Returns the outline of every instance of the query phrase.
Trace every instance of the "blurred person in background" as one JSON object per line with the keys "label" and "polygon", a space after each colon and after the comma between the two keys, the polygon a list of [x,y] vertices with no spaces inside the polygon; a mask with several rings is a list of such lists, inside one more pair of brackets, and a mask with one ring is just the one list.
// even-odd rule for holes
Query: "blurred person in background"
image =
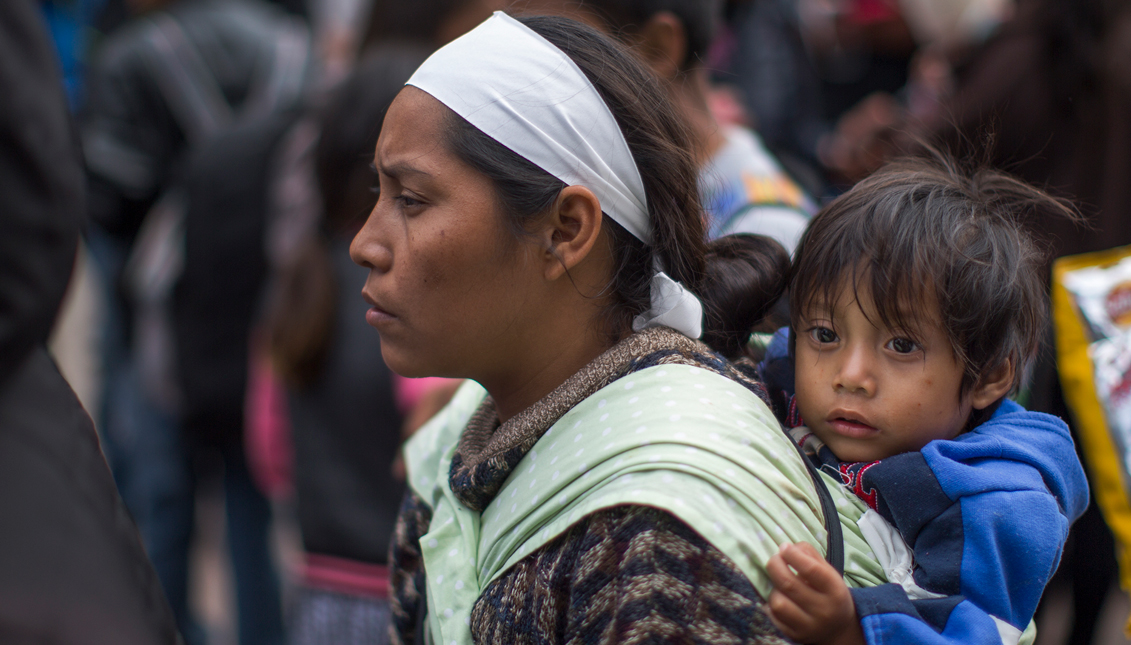
{"label": "blurred person in background", "polygon": [[878,0],[731,0],[728,4],[730,45],[721,57],[719,78],[736,86],[756,128],[768,146],[809,189],[822,197],[831,197],[841,179],[825,165],[822,149],[838,118],[873,92],[896,92],[907,83],[908,67],[919,45],[908,14],[909,4],[915,16],[934,5],[949,5],[953,2]]}
{"label": "blurred person in background", "polygon": [[[293,441],[293,485],[304,554],[298,593],[289,611],[288,641],[294,645],[386,643],[389,619],[387,553],[403,489],[403,482],[393,476],[392,464],[400,447],[403,418],[396,401],[393,375],[382,361],[379,342],[363,319],[367,305],[358,297],[367,273],[350,260],[347,248],[375,200],[371,155],[385,110],[429,50],[401,45],[371,52],[336,90],[319,118],[320,136],[316,151],[317,178],[324,216],[275,278],[264,330],[273,369],[287,389],[279,419]],[[260,414],[252,427],[269,421]]]}
{"label": "blurred person in background", "polygon": [[361,44],[361,63],[327,96],[316,101],[286,134],[278,156],[271,162],[268,201],[272,205],[264,240],[270,267],[264,316],[253,336],[249,392],[249,456],[260,487],[275,498],[294,494],[304,554],[296,594],[288,610],[288,641],[296,645],[312,643],[384,643],[388,641],[388,546],[404,487],[398,456],[401,440],[446,403],[455,387],[446,379],[404,379],[390,372],[381,358],[379,340],[364,321],[365,303],[357,297],[367,273],[349,260],[348,245],[376,201],[372,156],[386,108],[431,50],[487,18],[498,3],[488,0],[435,0],[410,4],[378,1],[370,9],[368,26],[345,39]]}
{"label": "blurred person in background", "polygon": [[[246,147],[231,155],[216,148],[218,139],[239,147],[241,141],[262,142],[246,128],[279,128],[275,116],[298,104],[308,69],[309,36],[304,25],[278,8],[256,0],[130,0],[139,15],[102,41],[92,66],[82,132],[88,172],[91,250],[109,287],[111,303],[103,345],[105,399],[102,432],[118,486],[139,527],[186,642],[202,643],[205,635],[188,610],[188,556],[193,530],[197,475],[223,468],[229,543],[235,576],[240,640],[242,644],[282,642],[280,591],[268,548],[269,504],[251,483],[242,450],[242,398],[246,373],[246,338],[240,340],[239,324],[193,326],[200,320],[180,314],[205,310],[205,304],[235,293],[234,309],[211,308],[230,318],[250,318],[255,300],[237,298],[262,270],[256,257],[229,258],[209,256],[211,241],[242,232],[246,218],[211,227],[209,218],[257,204],[226,200],[223,191],[233,183],[257,181],[240,170],[252,158],[270,154],[270,146]],[[232,169],[223,185],[207,181],[212,165]]]}
{"label": "blurred person in background", "polygon": [[696,158],[700,166],[700,192],[706,210],[708,234],[712,239],[731,233],[753,233],[771,236],[792,253],[816,205],[785,172],[754,132],[740,126],[720,123],[708,107],[710,84],[706,56],[721,20],[722,0],[512,0],[511,9],[517,13],[562,15],[584,21],[619,37],[636,50],[662,80],[692,131]]}
{"label": "blurred person in background", "polygon": [[45,345],[70,278],[82,224],[84,192],[80,151],[68,111],[58,64],[36,7],[30,0],[13,0],[0,4],[0,91],[6,99],[0,114],[0,190],[6,202],[0,216],[0,514],[5,519],[0,534],[0,642],[166,644],[178,643],[176,626],[150,562],[146,558],[136,528],[124,508],[99,447],[93,424],[46,350]]}
{"label": "blurred person in background", "polygon": [[424,44],[433,49],[440,47],[471,30],[495,11],[503,8],[507,0],[419,0],[415,2],[399,2],[395,0],[373,0],[367,25],[361,40],[362,50],[397,42],[415,44]]}
{"label": "blurred person in background", "polygon": [[796,176],[812,176],[806,186],[814,196],[820,197],[824,182],[816,156],[817,143],[828,127],[822,103],[821,81],[816,62],[810,57],[797,0],[734,0],[727,5],[727,37],[716,51],[721,69],[713,70],[716,77],[735,87],[751,126],[757,130],[763,141]]}
{"label": "blurred person in background", "polygon": [[920,0],[902,0],[898,6],[918,47],[907,68],[906,84],[898,88],[879,88],[847,109],[833,116],[833,127],[821,137],[818,151],[821,163],[833,180],[848,185],[867,175],[886,160],[908,148],[910,129],[915,131],[911,138],[953,124],[948,122],[952,115],[948,102],[955,89],[955,71],[976,60],[988,49],[987,41],[996,36],[1003,25],[1011,20],[1017,9],[1014,0],[950,0],[931,2]]}

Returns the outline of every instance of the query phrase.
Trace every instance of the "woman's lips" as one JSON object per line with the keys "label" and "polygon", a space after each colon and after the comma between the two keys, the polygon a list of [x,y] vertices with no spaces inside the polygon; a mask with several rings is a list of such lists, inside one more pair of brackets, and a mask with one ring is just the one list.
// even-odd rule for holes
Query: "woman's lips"
{"label": "woman's lips", "polygon": [[369,325],[376,327],[384,323],[386,323],[396,319],[397,317],[375,306],[366,311],[366,320]]}
{"label": "woman's lips", "polygon": [[863,422],[848,418],[841,417],[829,418],[828,424],[836,433],[849,438],[866,438],[878,432],[876,428]]}
{"label": "woman's lips", "polygon": [[364,301],[372,306],[366,313],[366,320],[368,324],[375,327],[379,325],[396,319],[395,315],[381,308],[377,303],[376,299],[371,296],[363,290],[362,295]]}

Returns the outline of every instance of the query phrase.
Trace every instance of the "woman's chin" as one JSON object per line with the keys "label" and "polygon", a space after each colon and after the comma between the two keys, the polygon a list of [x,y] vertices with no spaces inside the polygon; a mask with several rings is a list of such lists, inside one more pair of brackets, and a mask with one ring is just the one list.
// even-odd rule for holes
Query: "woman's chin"
{"label": "woman's chin", "polygon": [[400,376],[407,378],[420,378],[437,376],[441,375],[434,365],[430,362],[417,355],[401,351],[383,339],[381,343],[382,356],[388,368]]}
{"label": "woman's chin", "polygon": [[384,356],[385,363],[390,370],[402,377],[409,378],[420,378],[430,376],[425,369],[424,371],[419,364],[409,361],[400,360]]}

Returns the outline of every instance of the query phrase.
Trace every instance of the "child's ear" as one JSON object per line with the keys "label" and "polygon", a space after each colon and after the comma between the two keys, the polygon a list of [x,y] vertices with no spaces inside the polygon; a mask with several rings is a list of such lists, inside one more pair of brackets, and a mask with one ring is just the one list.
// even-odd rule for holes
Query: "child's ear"
{"label": "child's ear", "polygon": [[984,409],[1008,394],[1013,384],[1015,371],[1012,359],[1008,359],[1000,365],[984,375],[971,393],[971,403],[973,408],[977,410]]}

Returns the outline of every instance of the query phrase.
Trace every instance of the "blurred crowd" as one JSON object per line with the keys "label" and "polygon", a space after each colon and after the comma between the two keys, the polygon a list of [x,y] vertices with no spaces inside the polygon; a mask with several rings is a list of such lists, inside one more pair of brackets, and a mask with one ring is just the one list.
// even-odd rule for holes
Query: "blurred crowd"
{"label": "blurred crowd", "polygon": [[[927,144],[1001,168],[1076,203],[1091,225],[1033,220],[1032,228],[1058,256],[1131,244],[1131,3],[1119,0],[267,0],[39,0],[38,9],[51,37],[85,161],[85,244],[96,268],[106,312],[98,333],[98,433],[118,491],[136,524],[183,642],[202,645],[209,637],[189,603],[198,489],[209,481],[223,485],[239,644],[384,643],[388,619],[387,551],[404,484],[396,458],[401,440],[443,404],[454,385],[441,379],[405,380],[386,369],[359,293],[367,274],[349,259],[348,245],[376,200],[371,162],[384,112],[410,75],[430,53],[499,11],[569,15],[613,34],[637,50],[670,90],[697,143],[701,190],[710,234],[765,233],[792,251],[815,210],[889,159]],[[1095,506],[1076,526],[1054,588],[1071,588],[1074,608],[1069,643],[1090,644],[1105,599],[1116,580],[1115,544]],[[1050,342],[1026,382],[1028,407],[1067,417]],[[297,518],[303,555],[295,570],[280,570],[272,541],[273,512],[283,508]]]}

